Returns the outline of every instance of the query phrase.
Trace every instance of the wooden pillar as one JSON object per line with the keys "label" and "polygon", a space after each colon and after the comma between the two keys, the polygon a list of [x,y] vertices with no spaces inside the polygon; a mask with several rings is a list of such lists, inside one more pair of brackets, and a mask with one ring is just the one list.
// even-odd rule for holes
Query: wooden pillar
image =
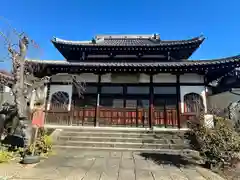
{"label": "wooden pillar", "polygon": [[99,126],[99,122],[98,121],[100,112],[98,111],[100,111],[99,108],[100,103],[100,99],[101,85],[100,87],[101,79],[101,75],[98,75],[97,91],[96,102],[95,115],[95,119],[94,126]]}
{"label": "wooden pillar", "polygon": [[47,123],[48,112],[49,108],[48,110],[49,102],[49,97],[50,99],[49,95],[50,91],[50,87],[51,81],[53,79],[50,78],[49,82],[44,85],[47,86],[47,91],[45,99],[45,106],[44,113],[45,111],[44,119],[44,123]]}
{"label": "wooden pillar", "polygon": [[[203,97],[202,97],[204,108],[204,113],[208,113],[208,108],[207,110],[208,106],[207,108],[208,104],[208,97],[206,89],[207,87],[207,78],[208,77],[204,76],[204,93],[205,91],[204,96],[204,98]],[[205,102],[204,104],[204,99],[205,98]]]}
{"label": "wooden pillar", "polygon": [[154,95],[153,84],[153,76],[154,75],[150,74],[150,79],[149,94],[150,92],[149,97],[149,127],[151,128],[153,124],[152,124],[154,121],[153,102]]}
{"label": "wooden pillar", "polygon": [[180,112],[181,102],[181,96],[180,91],[181,93],[180,88],[180,75],[178,74],[176,75],[177,81],[176,87],[177,99],[177,115],[178,127],[180,130],[181,126],[181,118],[180,114],[181,110]]}
{"label": "wooden pillar", "polygon": [[128,125],[127,122],[126,117],[128,117],[127,114],[128,112],[126,110],[126,102],[127,90],[127,86],[128,85],[124,84],[123,89],[123,110],[124,108],[123,112],[124,124],[125,126]]}

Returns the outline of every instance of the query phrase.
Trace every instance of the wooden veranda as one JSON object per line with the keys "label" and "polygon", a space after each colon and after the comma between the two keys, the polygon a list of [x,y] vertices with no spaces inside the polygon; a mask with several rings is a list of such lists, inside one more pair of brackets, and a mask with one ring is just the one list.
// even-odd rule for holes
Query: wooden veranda
{"label": "wooden veranda", "polygon": [[153,108],[152,116],[149,112],[149,108],[111,108],[101,107],[97,108],[85,107],[78,107],[72,106],[70,111],[60,106],[53,106],[50,110],[46,111],[45,124],[52,125],[75,126],[107,126],[112,127],[110,126],[125,127],[149,127],[153,126],[162,127],[184,127],[186,123],[186,119],[185,116],[181,115],[181,120],[179,123],[177,116],[177,109],[167,109]]}

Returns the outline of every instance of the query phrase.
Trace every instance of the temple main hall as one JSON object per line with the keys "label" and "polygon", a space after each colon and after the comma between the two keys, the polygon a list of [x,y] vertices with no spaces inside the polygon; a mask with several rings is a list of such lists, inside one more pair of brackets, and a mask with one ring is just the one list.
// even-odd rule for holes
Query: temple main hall
{"label": "temple main hall", "polygon": [[[157,34],[150,35],[99,35],[88,41],[73,41],[53,38],[52,42],[55,47],[64,58],[64,60],[55,61],[51,60],[27,60],[31,65],[38,67],[35,72],[36,76],[41,77],[47,75],[51,77],[51,81],[46,86],[44,90],[46,94],[46,116],[45,123],[48,124],[68,126],[83,126],[148,127],[181,128],[186,127],[186,121],[189,116],[193,116],[200,113],[208,114],[208,98],[212,91],[211,83],[215,81],[234,69],[239,66],[240,56],[227,57],[219,59],[199,60],[188,60],[191,56],[199,47],[205,39],[202,35],[191,39],[177,40],[164,40]],[[79,87],[74,86],[72,75],[84,86],[84,90],[79,96]]]}

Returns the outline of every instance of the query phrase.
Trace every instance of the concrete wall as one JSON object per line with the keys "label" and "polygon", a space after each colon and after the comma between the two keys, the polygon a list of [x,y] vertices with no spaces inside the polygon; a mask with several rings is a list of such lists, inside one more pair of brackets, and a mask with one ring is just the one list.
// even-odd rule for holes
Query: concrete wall
{"label": "concrete wall", "polygon": [[[224,93],[220,93],[215,95],[208,96],[208,106],[211,108],[218,108],[223,110],[224,109],[228,107],[231,103],[236,102],[240,100],[240,96],[229,92],[222,92]],[[235,92],[240,94],[240,90],[236,91]]]}
{"label": "concrete wall", "polygon": [[5,102],[9,102],[10,104],[14,103],[14,96],[12,94],[11,88],[7,86],[4,86],[0,88],[3,88],[3,90],[4,91],[0,92],[0,105]]}

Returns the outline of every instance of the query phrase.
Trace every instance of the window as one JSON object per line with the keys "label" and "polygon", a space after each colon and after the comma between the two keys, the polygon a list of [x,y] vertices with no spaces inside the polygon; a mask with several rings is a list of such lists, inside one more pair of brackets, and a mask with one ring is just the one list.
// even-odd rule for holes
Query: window
{"label": "window", "polygon": [[173,98],[167,98],[166,101],[166,109],[176,109],[177,107],[177,101],[176,97],[171,97]]}
{"label": "window", "polygon": [[51,103],[54,104],[65,104],[65,105],[69,103],[69,96],[67,92],[59,91],[55,93],[54,93],[51,98]]}
{"label": "window", "polygon": [[149,94],[149,87],[147,86],[128,86],[127,89],[127,94]]}
{"label": "window", "polygon": [[67,109],[69,102],[69,96],[67,92],[59,91],[57,92],[56,92],[53,94],[52,95],[50,103],[51,102],[50,108],[51,106],[51,109],[55,109],[55,108],[59,109],[57,108]]}
{"label": "window", "polygon": [[154,98],[154,103],[153,103],[155,107],[162,108],[164,108],[165,104],[165,99],[161,98]]}
{"label": "window", "polygon": [[184,108],[184,112],[192,112],[196,113],[201,112],[205,109],[204,108],[202,97],[198,94],[194,93],[189,93],[184,96],[184,102],[185,106]]}
{"label": "window", "polygon": [[104,107],[108,107],[121,108],[123,107],[123,101],[124,103],[123,99],[119,99],[107,98],[104,97],[100,99],[100,105]]}
{"label": "window", "polygon": [[139,107],[146,108],[150,107],[149,106],[149,100],[139,100]]}
{"label": "window", "polygon": [[176,94],[176,87],[154,87],[154,94]]}
{"label": "window", "polygon": [[89,94],[93,93],[97,93],[97,86],[86,86],[85,93],[86,94],[91,93]]}
{"label": "window", "polygon": [[177,100],[176,97],[164,97],[162,98],[154,98],[154,106],[159,108],[172,109],[176,109],[177,104]]}
{"label": "window", "polygon": [[123,92],[123,87],[121,86],[103,86],[101,89],[101,93],[104,94],[122,94]]}
{"label": "window", "polygon": [[113,107],[116,108],[123,108],[123,106],[124,102],[123,99],[113,99]]}

